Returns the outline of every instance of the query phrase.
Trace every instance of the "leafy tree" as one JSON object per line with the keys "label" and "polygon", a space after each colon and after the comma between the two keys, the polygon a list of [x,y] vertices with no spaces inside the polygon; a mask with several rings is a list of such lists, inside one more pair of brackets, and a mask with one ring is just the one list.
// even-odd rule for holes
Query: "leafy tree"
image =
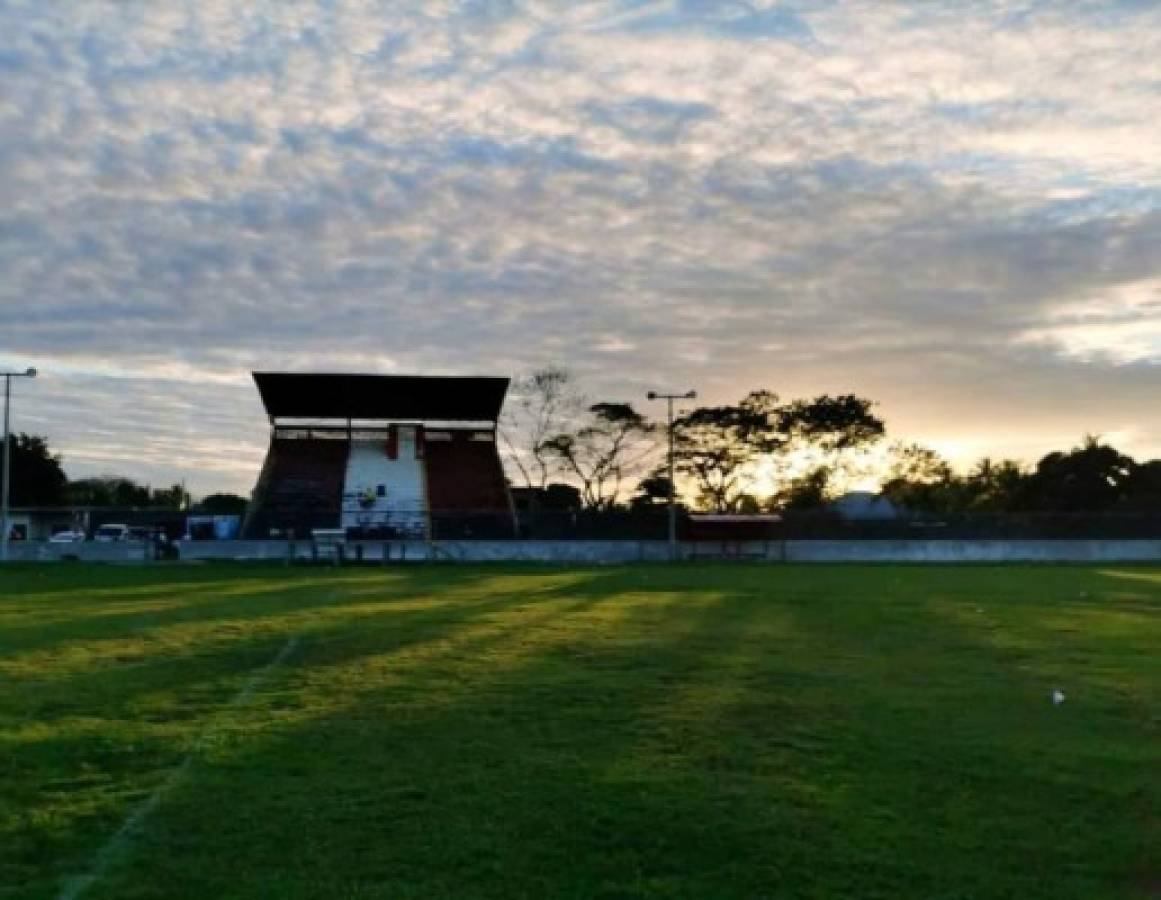
{"label": "leafy tree", "polygon": [[696,484],[700,504],[718,512],[736,512],[758,462],[811,451],[824,459],[818,464],[833,474],[839,468],[841,455],[878,439],[884,432],[883,422],[871,412],[872,402],[853,395],[823,395],[782,404],[772,391],[753,391],[735,405],[697,408],[677,421],[676,453],[678,470]]}
{"label": "leafy tree", "polygon": [[574,485],[559,483],[549,483],[543,490],[541,496],[541,508],[550,511],[572,511],[580,509],[582,505],[581,493]]}
{"label": "leafy tree", "polygon": [[828,465],[818,465],[794,479],[781,491],[771,498],[771,508],[783,511],[797,511],[821,509],[831,498],[831,486],[835,471]]}
{"label": "leafy tree", "polygon": [[887,482],[896,481],[911,483],[933,484],[949,480],[953,477],[953,471],[949,463],[934,450],[919,443],[904,444],[898,441],[888,449],[889,461]]}
{"label": "leafy tree", "polygon": [[635,508],[647,508],[657,506],[666,506],[672,493],[672,486],[666,470],[662,468],[657,468],[647,475],[638,484],[636,490],[630,501],[630,505]]}
{"label": "leafy tree", "polygon": [[499,435],[505,458],[525,487],[544,489],[558,467],[559,457],[550,446],[550,442],[558,441],[561,435],[572,433],[578,420],[584,412],[584,400],[571,373],[562,368],[548,367],[516,379],[499,428]]}
{"label": "leafy tree", "polygon": [[624,479],[634,473],[655,449],[653,438],[655,427],[629,404],[602,402],[589,407],[587,419],[573,432],[561,433],[547,440],[544,445],[546,451],[564,473],[577,480],[585,508],[604,511],[614,506],[620,494]]}
{"label": "leafy tree", "polygon": [[1134,461],[1111,446],[1101,443],[1097,436],[1087,435],[1081,445],[1068,452],[1056,452],[1047,455],[1040,460],[1028,482],[1028,502],[1032,509],[1048,511],[1100,511],[1110,509],[1126,496],[1135,466]]}
{"label": "leafy tree", "polygon": [[1028,474],[1020,463],[1014,460],[995,460],[985,457],[978,461],[974,468],[962,481],[965,504],[969,510],[980,512],[1006,512],[1015,510],[1024,504],[1028,488]]}
{"label": "leafy tree", "polygon": [[779,423],[786,438],[784,442],[808,446],[829,454],[861,448],[881,438],[885,432],[884,423],[872,411],[873,402],[852,394],[834,396],[820,395],[811,399],[794,401],[779,410]]}
{"label": "leafy tree", "polygon": [[128,478],[108,476],[77,480],[68,484],[68,502],[76,506],[133,508],[188,509],[191,498],[182,484],[175,484],[167,488],[154,489],[146,485],[142,485]]}
{"label": "leafy tree", "polygon": [[675,423],[675,468],[682,475],[692,480],[697,490],[699,505],[723,513],[736,511],[746,483],[749,469],[762,454],[778,447],[778,397],[767,391],[754,391],[737,404],[698,408],[678,418]]}
{"label": "leafy tree", "polygon": [[56,506],[64,504],[67,498],[67,479],[63,470],[60,456],[51,452],[47,438],[22,433],[9,435],[7,449],[0,438],[0,465],[2,465],[6,450],[11,453],[10,474],[10,501],[13,506]]}
{"label": "leafy tree", "polygon": [[1010,460],[994,460],[986,457],[979,460],[967,475],[957,475],[948,463],[933,450],[918,444],[898,444],[891,448],[892,458],[882,492],[891,501],[904,508],[947,515],[975,512],[1009,512],[1020,508],[1026,502],[1028,474],[1018,461]]}
{"label": "leafy tree", "polygon": [[183,484],[175,484],[167,488],[150,490],[148,505],[154,508],[174,509],[181,510],[188,509],[191,499]]}
{"label": "leafy tree", "polygon": [[934,450],[918,443],[905,444],[896,442],[888,451],[889,459],[887,477],[880,492],[897,506],[907,509],[945,514],[956,510],[960,504],[958,480],[949,463]]}
{"label": "leafy tree", "polygon": [[882,438],[885,432],[884,422],[872,412],[873,402],[852,394],[833,396],[824,394],[813,398],[791,402],[780,410],[780,424],[785,438],[776,449],[777,458],[812,461],[808,471],[796,479],[798,492],[805,491],[796,502],[816,502],[818,506],[839,493],[842,479],[859,471],[858,462],[868,446]]}
{"label": "leafy tree", "polygon": [[101,477],[77,480],[68,485],[69,503],[79,506],[142,508],[149,506],[150,498],[149,488],[138,484],[130,479],[114,477]]}
{"label": "leafy tree", "polygon": [[230,493],[214,493],[202,498],[196,505],[196,510],[201,513],[213,515],[241,515],[245,513],[249,502],[245,497]]}
{"label": "leafy tree", "polygon": [[1138,466],[1130,457],[1088,435],[1081,445],[1066,452],[1053,452],[1043,457],[1031,473],[1017,461],[983,458],[965,475],[959,476],[933,452],[917,445],[893,448],[894,456],[883,492],[892,501],[907,508],[945,514],[982,512],[993,513],[1028,511],[1059,512],[1099,512],[1115,508],[1134,509],[1161,508],[1161,462]]}
{"label": "leafy tree", "polygon": [[734,510],[736,514],[753,515],[763,513],[762,501],[755,495],[748,492],[743,492],[735,499]]}
{"label": "leafy tree", "polygon": [[1120,505],[1125,511],[1161,513],[1161,460],[1152,460],[1136,465],[1129,478]]}

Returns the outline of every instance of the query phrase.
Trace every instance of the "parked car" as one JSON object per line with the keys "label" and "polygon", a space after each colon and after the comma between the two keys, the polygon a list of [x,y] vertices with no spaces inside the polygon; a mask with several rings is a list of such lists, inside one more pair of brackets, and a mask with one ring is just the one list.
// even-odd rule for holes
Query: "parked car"
{"label": "parked car", "polygon": [[75,543],[85,542],[86,538],[85,532],[78,530],[63,530],[55,533],[49,538],[49,542],[54,544]]}
{"label": "parked car", "polygon": [[94,540],[98,542],[118,542],[130,540],[130,530],[128,526],[124,524],[106,524],[100,526],[96,531],[94,535]]}

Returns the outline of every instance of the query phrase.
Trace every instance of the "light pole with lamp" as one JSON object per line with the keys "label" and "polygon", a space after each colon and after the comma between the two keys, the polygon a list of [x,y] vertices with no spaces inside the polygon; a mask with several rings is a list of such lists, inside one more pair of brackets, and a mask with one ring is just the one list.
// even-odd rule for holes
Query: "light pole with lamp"
{"label": "light pole with lamp", "polygon": [[3,442],[3,449],[2,486],[0,486],[0,562],[7,561],[11,527],[9,517],[10,476],[11,451],[10,440],[10,412],[12,379],[20,377],[35,378],[37,373],[33,367],[23,372],[0,372],[5,381]]}
{"label": "light pole with lamp", "polygon": [[684,399],[695,399],[697,395],[694,389],[681,394],[663,393],[651,391],[646,395],[649,400],[663,399],[667,401],[667,427],[668,449],[667,461],[668,469],[668,536],[671,560],[676,560],[678,556],[676,520],[675,492],[674,441],[674,401]]}

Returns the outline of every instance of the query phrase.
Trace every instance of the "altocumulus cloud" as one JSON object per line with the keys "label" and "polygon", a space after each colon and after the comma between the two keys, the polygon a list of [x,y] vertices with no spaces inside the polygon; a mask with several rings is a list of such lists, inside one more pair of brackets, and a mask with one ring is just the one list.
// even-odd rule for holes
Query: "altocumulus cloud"
{"label": "altocumulus cloud", "polygon": [[694,386],[719,399],[760,384],[786,392],[855,389],[880,399],[895,430],[957,452],[1037,453],[1098,429],[1139,453],[1161,453],[1161,432],[1145,418],[1161,384],[1161,7],[1134,2],[812,3],[493,3],[270,0],[131,3],[81,1],[5,3],[0,19],[0,363],[38,365],[47,377],[22,391],[16,426],[50,434],[75,474],[120,470],[158,481],[185,476],[196,489],[248,487],[261,455],[264,420],[245,373],[250,367],[505,373],[552,361],[572,365],[599,394],[634,399],[650,386]]}

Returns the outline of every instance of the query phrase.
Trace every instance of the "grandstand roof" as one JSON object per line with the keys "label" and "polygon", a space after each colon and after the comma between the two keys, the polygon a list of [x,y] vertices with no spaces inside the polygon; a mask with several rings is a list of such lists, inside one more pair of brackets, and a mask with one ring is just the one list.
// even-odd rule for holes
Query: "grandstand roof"
{"label": "grandstand roof", "polygon": [[253,372],[253,376],[268,414],[273,418],[409,421],[456,421],[493,422],[498,418],[509,383],[507,377],[476,377]]}

